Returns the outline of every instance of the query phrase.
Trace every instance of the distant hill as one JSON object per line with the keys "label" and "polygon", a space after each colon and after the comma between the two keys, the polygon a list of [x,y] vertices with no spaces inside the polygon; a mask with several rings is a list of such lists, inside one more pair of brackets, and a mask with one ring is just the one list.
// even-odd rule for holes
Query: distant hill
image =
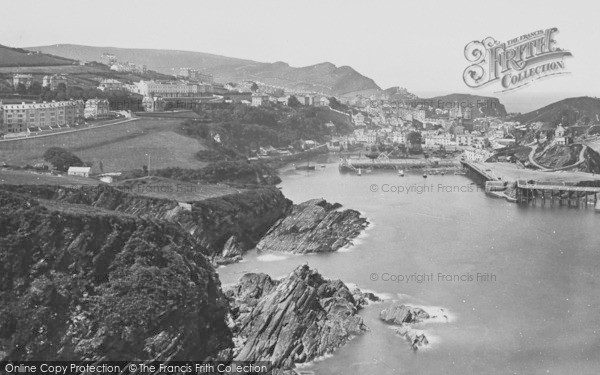
{"label": "distant hill", "polygon": [[145,73],[114,72],[110,70],[108,66],[97,62],[92,62],[81,65],[77,59],[66,58],[44,53],[38,53],[36,48],[30,50],[18,48],[13,48],[0,45],[0,93],[10,93],[12,89],[12,75],[18,73],[31,74],[37,82],[41,82],[43,76],[51,74],[68,74],[68,84],[86,87],[96,87],[102,79],[111,78],[118,79],[124,82],[138,81],[142,79],[168,79],[166,75],[149,70]]}
{"label": "distant hill", "polygon": [[534,111],[524,114],[516,116],[514,119],[522,123],[541,122],[546,122],[555,125],[562,123],[564,127],[579,124],[600,123],[600,99],[589,97],[576,97],[574,98],[568,98],[551,104]]}
{"label": "distant hill", "polygon": [[401,88],[396,86],[397,87],[393,87],[383,90],[382,95],[383,96],[387,98],[389,100],[414,100],[419,98],[414,94],[409,92],[405,88]]}
{"label": "distant hill", "polygon": [[243,59],[234,58],[199,52],[168,50],[118,48],[110,47],[99,47],[65,44],[59,44],[50,46],[30,47],[36,50],[72,59],[90,61],[101,61],[102,54],[113,54],[121,61],[127,61],[145,65],[150,69],[166,74],[176,74],[180,68],[185,67],[194,68],[213,75],[218,82],[238,82],[246,80],[256,81],[273,86],[296,90],[321,92],[331,95],[340,95],[381,90],[379,86],[371,79],[362,75],[349,66],[343,66],[337,67],[333,64],[328,62],[304,67],[292,67],[284,62],[266,63]]}
{"label": "distant hill", "polygon": [[76,61],[67,58],[54,56],[42,53],[37,53],[23,49],[7,47],[7,46],[0,45],[0,67],[20,67],[43,66],[54,66],[71,65]]}
{"label": "distant hill", "polygon": [[503,117],[507,115],[505,107],[499,100],[498,98],[466,94],[454,93],[452,94],[425,99],[418,99],[419,101],[423,101],[431,104],[435,108],[449,109],[454,105],[461,105],[463,108],[470,107],[472,111],[472,117],[476,118],[488,116],[497,117]]}

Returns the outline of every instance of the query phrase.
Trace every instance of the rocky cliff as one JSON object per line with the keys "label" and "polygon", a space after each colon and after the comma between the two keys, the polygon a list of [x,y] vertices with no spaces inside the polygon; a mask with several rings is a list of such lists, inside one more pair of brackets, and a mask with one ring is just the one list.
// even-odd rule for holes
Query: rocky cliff
{"label": "rocky cliff", "polygon": [[225,293],[230,297],[234,322],[233,332],[237,337],[235,353],[235,360],[271,361],[276,368],[291,368],[296,363],[306,362],[333,351],[343,345],[354,336],[362,333],[367,329],[357,312],[365,301],[365,296],[359,291],[351,292],[344,283],[325,279],[319,274],[305,265],[299,267],[288,276],[279,281],[273,280],[265,274],[245,274],[239,283],[229,288]]}
{"label": "rocky cliff", "polygon": [[362,217],[358,211],[352,210],[339,210],[340,204],[331,204],[322,199],[314,199],[294,206],[289,214],[278,220],[257,244],[257,249],[264,251],[275,251],[297,253],[331,252],[347,245],[364,230],[368,223],[366,219]]}
{"label": "rocky cliff", "polygon": [[0,322],[0,359],[20,360],[99,359],[143,360],[156,359],[202,359],[227,357],[232,345],[231,333],[226,325],[228,306],[221,290],[218,276],[192,237],[177,225],[101,208],[63,202],[59,204],[24,194],[0,189]]}
{"label": "rocky cliff", "polygon": [[191,211],[181,206],[178,201],[143,196],[129,193],[106,186],[95,186],[78,188],[38,185],[13,186],[5,185],[4,190],[26,194],[30,196],[60,203],[79,204],[156,220],[163,220],[177,224],[192,236],[201,247],[204,254],[217,262],[235,259],[244,251],[253,247],[274,223],[288,213],[292,205],[278,189],[270,187],[256,189],[191,203]]}
{"label": "rocky cliff", "polygon": [[108,187],[74,188],[55,186],[18,186],[0,185],[0,349],[0,360],[52,359],[189,360],[269,360],[279,369],[291,368],[295,363],[308,361],[337,349],[352,337],[367,330],[357,311],[376,296],[351,290],[341,281],[329,281],[306,266],[299,267],[286,278],[276,281],[263,274],[248,274],[224,295],[210,259],[239,257],[249,242],[258,241],[267,228],[279,222],[268,238],[275,242],[274,231],[292,227],[286,220],[297,221],[306,249],[313,249],[322,239],[330,250],[341,246],[358,233],[367,222],[355,211],[337,211],[338,206],[317,199],[294,207],[275,189],[261,189],[181,206],[177,202],[128,194]]}

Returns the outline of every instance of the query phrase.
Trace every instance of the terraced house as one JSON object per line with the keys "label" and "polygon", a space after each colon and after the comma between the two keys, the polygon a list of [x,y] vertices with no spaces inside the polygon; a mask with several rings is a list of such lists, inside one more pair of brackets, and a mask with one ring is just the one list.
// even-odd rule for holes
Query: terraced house
{"label": "terraced house", "polygon": [[2,119],[1,124],[2,133],[6,134],[23,133],[66,126],[71,126],[76,124],[83,119],[84,111],[84,102],[81,100],[72,100],[68,101],[35,103],[5,104],[0,103],[0,114]]}
{"label": "terraced house", "polygon": [[93,119],[97,120],[109,118],[110,114],[109,105],[109,101],[106,99],[94,99],[90,99],[86,101],[84,111],[84,119]]}

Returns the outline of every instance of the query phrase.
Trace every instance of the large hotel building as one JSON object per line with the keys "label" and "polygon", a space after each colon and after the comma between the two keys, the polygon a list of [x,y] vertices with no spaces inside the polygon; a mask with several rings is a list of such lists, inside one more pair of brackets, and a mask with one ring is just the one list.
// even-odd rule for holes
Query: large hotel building
{"label": "large hotel building", "polygon": [[173,98],[198,97],[203,96],[212,91],[212,88],[210,84],[196,83],[181,81],[171,81],[167,82],[151,81],[141,81],[135,84],[137,93],[138,93],[146,97],[152,97],[157,96],[165,98]]}
{"label": "large hotel building", "polygon": [[83,121],[84,115],[84,102],[81,100],[71,100],[69,101],[35,103],[7,104],[0,103],[0,132],[7,134],[28,132],[30,128],[38,128],[43,129],[51,127],[73,125],[80,121]]}

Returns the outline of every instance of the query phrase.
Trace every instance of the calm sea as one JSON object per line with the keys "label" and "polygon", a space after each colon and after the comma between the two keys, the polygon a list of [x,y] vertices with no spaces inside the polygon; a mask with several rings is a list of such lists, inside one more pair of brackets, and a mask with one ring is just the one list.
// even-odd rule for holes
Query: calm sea
{"label": "calm sea", "polygon": [[[332,355],[309,364],[304,368],[322,374],[599,374],[600,367],[600,216],[591,209],[525,207],[488,197],[465,176],[452,175],[423,177],[419,174],[407,174],[403,178],[390,171],[377,171],[360,176],[339,174],[336,162],[331,162],[313,172],[288,171],[283,173],[281,187],[284,194],[296,203],[320,197],[360,211],[370,220],[371,226],[352,247],[336,253],[311,255],[261,254],[250,252],[244,262],[218,269],[223,283],[233,283],[245,272],[265,272],[274,277],[284,276],[305,262],[330,279],[339,279],[385,297],[385,302],[368,306],[361,312],[370,331],[355,339]],[[439,316],[431,322],[415,326],[426,334],[430,342],[429,349],[412,352],[405,340],[377,319],[378,313],[394,300],[421,307]]]}

